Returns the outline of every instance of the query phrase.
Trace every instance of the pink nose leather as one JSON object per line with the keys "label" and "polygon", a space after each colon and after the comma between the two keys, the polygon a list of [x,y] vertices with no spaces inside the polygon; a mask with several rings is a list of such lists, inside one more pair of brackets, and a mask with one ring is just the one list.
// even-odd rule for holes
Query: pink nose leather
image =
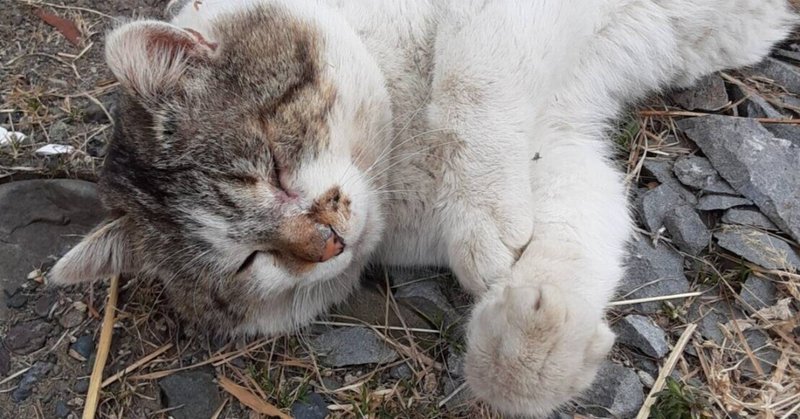
{"label": "pink nose leather", "polygon": [[336,256],[342,253],[345,247],[343,240],[334,232],[332,232],[331,236],[327,239],[323,253],[320,259],[320,262],[324,262],[331,259]]}

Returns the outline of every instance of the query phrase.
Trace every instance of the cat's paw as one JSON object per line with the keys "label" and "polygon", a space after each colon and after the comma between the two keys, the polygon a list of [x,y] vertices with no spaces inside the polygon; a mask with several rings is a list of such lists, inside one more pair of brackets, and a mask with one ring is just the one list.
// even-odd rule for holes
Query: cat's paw
{"label": "cat's paw", "polygon": [[603,319],[582,310],[580,302],[554,285],[541,284],[528,286],[501,285],[489,292],[475,308],[469,326],[465,372],[472,391],[477,397],[506,414],[540,417],[545,416],[586,389],[592,382],[599,366],[613,344],[614,336]]}

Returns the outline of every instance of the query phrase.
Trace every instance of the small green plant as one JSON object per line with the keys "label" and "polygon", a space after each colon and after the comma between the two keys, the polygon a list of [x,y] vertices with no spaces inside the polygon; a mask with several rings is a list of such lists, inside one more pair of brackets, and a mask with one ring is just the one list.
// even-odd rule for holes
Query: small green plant
{"label": "small green plant", "polygon": [[622,152],[626,152],[629,150],[631,145],[635,139],[640,129],[640,124],[636,117],[631,115],[622,121],[614,137],[614,141]]}
{"label": "small green plant", "polygon": [[656,401],[651,410],[650,414],[650,418],[657,419],[694,419],[707,416],[704,413],[707,407],[706,403],[702,397],[695,389],[668,376],[666,382],[666,388],[656,394]]}

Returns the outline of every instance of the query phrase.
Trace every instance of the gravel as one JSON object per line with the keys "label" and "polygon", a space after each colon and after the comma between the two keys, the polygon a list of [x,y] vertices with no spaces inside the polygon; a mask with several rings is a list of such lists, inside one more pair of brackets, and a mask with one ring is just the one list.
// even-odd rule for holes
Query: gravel
{"label": "gravel", "polygon": [[727,226],[720,231],[713,233],[719,246],[749,261],[767,269],[800,270],[800,255],[786,242],[759,230],[747,227],[737,226]]}
{"label": "gravel", "polygon": [[697,255],[707,247],[711,239],[711,234],[708,229],[694,209],[687,205],[683,205],[675,208],[668,212],[664,219],[664,224],[671,237],[674,244],[681,250],[692,255]]}
{"label": "gravel", "polygon": [[640,315],[632,314],[622,318],[614,325],[613,329],[617,336],[617,340],[621,343],[640,350],[647,355],[658,359],[663,357],[669,352],[669,348],[664,331],[655,324],[650,318]]}
{"label": "gravel", "polygon": [[398,354],[378,337],[371,329],[360,327],[346,327],[344,328],[331,329],[313,339],[311,345],[315,352],[322,356],[324,364],[333,367],[370,364],[383,364],[391,362],[398,358]]}

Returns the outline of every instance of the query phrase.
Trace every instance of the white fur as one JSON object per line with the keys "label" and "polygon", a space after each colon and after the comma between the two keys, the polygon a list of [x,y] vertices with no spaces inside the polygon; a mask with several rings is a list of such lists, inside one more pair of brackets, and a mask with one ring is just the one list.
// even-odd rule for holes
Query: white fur
{"label": "white fur", "polygon": [[[794,19],[786,0],[413,0],[391,1],[357,0],[204,0],[197,9],[190,2],[172,21],[178,27],[191,28],[213,41],[213,18],[262,2],[280,3],[324,33],[327,76],[335,80],[340,96],[330,122],[333,148],[290,181],[311,197],[342,181],[345,193],[353,195],[355,219],[345,239],[357,242],[345,254],[320,265],[309,273],[302,298],[284,299],[264,311],[263,321],[242,326],[248,332],[273,333],[287,323],[306,322],[332,302],[341,301],[355,287],[356,279],[337,289],[326,288],[325,278],[341,274],[355,278],[368,253],[375,262],[402,265],[445,265],[453,269],[464,288],[480,298],[468,326],[467,379],[475,395],[505,413],[543,416],[587,388],[614,339],[604,320],[604,310],[622,274],[625,243],[631,231],[622,176],[609,159],[611,147],[605,139],[608,122],[626,106],[654,89],[687,84],[708,72],[755,63],[787,34]],[[285,289],[269,261],[258,262],[263,277],[272,282],[264,294]],[[166,65],[151,70],[173,79],[180,69]],[[361,108],[370,110],[360,126],[349,119]],[[150,76],[135,80],[146,89]],[[113,55],[109,60],[129,60],[124,55]],[[125,42],[119,35],[108,42]]]}

